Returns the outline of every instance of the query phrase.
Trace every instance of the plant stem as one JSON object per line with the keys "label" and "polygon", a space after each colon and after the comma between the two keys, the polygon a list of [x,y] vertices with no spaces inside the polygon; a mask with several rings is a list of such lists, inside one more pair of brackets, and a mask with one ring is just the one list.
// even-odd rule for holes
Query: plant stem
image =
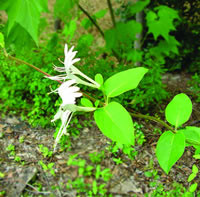
{"label": "plant stem", "polygon": [[166,128],[170,130],[175,133],[174,129],[172,129],[174,128],[170,126],[162,120],[159,119],[153,116],[146,115],[138,113],[133,113],[133,110],[129,109],[128,110],[131,116],[138,118],[146,119],[149,120],[153,121],[162,125]]}
{"label": "plant stem", "polygon": [[107,0],[107,2],[110,14],[112,20],[113,26],[114,28],[116,25],[116,20],[115,19],[113,10],[112,5],[110,0]]}
{"label": "plant stem", "polygon": [[[8,57],[7,55],[8,59],[13,60],[17,63],[20,64],[24,64],[29,66],[30,67],[34,68],[34,69],[48,77],[50,77],[52,76],[47,73],[43,71],[37,67],[29,63],[15,57],[8,55]],[[59,83],[63,83],[61,81],[57,80]]]}
{"label": "plant stem", "polygon": [[90,17],[90,15],[79,3],[78,6],[79,7],[82,12],[83,10],[83,13],[87,16],[97,29],[103,38],[104,38],[104,33],[100,27],[97,23],[92,17],[91,15]]}
{"label": "plant stem", "polygon": [[[150,120],[158,123],[162,125],[168,129],[174,132],[174,129],[166,123],[165,122],[161,120],[156,118],[156,117],[151,116],[138,113],[134,113],[132,109],[128,109],[129,112],[132,117],[140,118]],[[4,54],[8,59],[13,60],[17,63],[20,64],[24,64],[28,66],[33,68],[39,72],[45,75],[46,76],[50,77],[52,76],[47,73],[43,71],[37,67],[33,65],[22,60],[7,54],[6,50],[5,52],[4,50]],[[84,92],[81,92],[84,96],[88,98],[94,102],[98,100]],[[62,84],[62,81],[56,80],[57,82]],[[103,105],[104,107],[104,103],[103,102],[99,102]]]}
{"label": "plant stem", "polygon": [[[82,12],[83,10],[83,13],[87,16],[97,29],[105,41],[105,39],[104,32],[102,30],[95,20],[91,17],[89,13],[79,4],[78,5],[79,8]],[[115,51],[116,50],[112,49],[112,52],[115,57],[116,57],[119,62],[121,62],[121,58],[119,56]]]}

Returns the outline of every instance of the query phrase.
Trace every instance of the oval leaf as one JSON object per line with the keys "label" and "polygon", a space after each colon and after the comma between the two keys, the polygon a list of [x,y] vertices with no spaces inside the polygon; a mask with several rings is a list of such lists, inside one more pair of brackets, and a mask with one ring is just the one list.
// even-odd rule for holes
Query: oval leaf
{"label": "oval leaf", "polygon": [[189,176],[187,181],[190,182],[196,177],[196,173],[191,173]]}
{"label": "oval leaf", "polygon": [[97,124],[97,125],[104,135],[111,139],[112,140],[119,143],[129,145],[134,145],[134,129],[132,119],[130,115],[122,105],[116,102],[111,102],[106,106],[102,108],[98,109],[94,112],[94,118]]}
{"label": "oval leaf", "polygon": [[185,136],[186,140],[186,142],[190,144],[191,145],[195,145],[200,146],[200,128],[191,126],[189,126],[181,130]]}
{"label": "oval leaf", "polygon": [[165,110],[165,115],[168,122],[173,125],[177,128],[187,121],[188,121],[192,112],[192,103],[189,97],[185,94],[181,93],[181,94],[176,95],[172,100],[167,106]]}
{"label": "oval leaf", "polygon": [[195,183],[191,185],[189,189],[189,190],[192,194],[193,191],[194,193],[197,188],[198,184],[196,183]]}
{"label": "oval leaf", "polygon": [[149,70],[143,67],[139,67],[137,68],[129,69],[125,71],[120,72],[112,76],[106,80],[104,86],[105,90],[105,94],[109,97],[114,97],[119,95],[123,93],[132,89],[136,88],[141,80],[142,80],[143,77],[147,72]]}
{"label": "oval leaf", "polygon": [[99,86],[103,85],[104,80],[102,75],[99,73],[95,75],[95,81],[101,85]]}
{"label": "oval leaf", "polygon": [[175,134],[170,131],[165,131],[160,137],[157,144],[156,151],[156,155],[159,163],[162,169],[168,174],[171,168],[177,161],[182,155],[184,153],[185,143],[185,137],[183,133],[182,132],[178,132]]}
{"label": "oval leaf", "polygon": [[85,107],[93,107],[93,104],[89,99],[85,98],[81,98],[81,104]]}

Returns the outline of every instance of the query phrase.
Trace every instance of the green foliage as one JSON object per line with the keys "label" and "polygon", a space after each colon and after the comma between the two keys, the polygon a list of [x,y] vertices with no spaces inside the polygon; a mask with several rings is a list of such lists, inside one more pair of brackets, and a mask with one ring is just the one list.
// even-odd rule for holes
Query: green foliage
{"label": "green foliage", "polygon": [[133,145],[134,143],[134,130],[132,120],[130,115],[129,114],[123,106],[116,102],[111,102],[106,106],[102,108],[97,109],[94,114],[94,118],[97,124],[97,125],[103,133],[103,134],[114,141],[122,144]]}
{"label": "green foliage", "polygon": [[[0,109],[3,113],[16,114],[20,114],[34,126],[40,125],[44,127],[50,125],[49,118],[48,119],[45,117],[52,117],[56,111],[55,107],[59,101],[57,101],[57,95],[49,97],[47,93],[50,92],[50,85],[54,90],[57,86],[56,83],[47,79],[43,77],[41,73],[37,72],[31,68],[30,68],[25,65],[13,65],[13,62],[7,61],[4,56],[0,56],[2,64],[1,65],[0,80],[1,96]],[[27,61],[31,62],[39,67],[42,67],[45,72],[52,73],[52,61],[55,60],[54,54],[49,52],[48,50],[44,48],[36,53],[32,52],[28,58],[27,56]]]}
{"label": "green foliage", "polygon": [[131,49],[132,49],[132,43],[135,39],[136,41],[136,34],[141,32],[142,31],[142,27],[141,24],[136,22],[136,21],[133,20],[126,23],[117,23],[115,28],[107,30],[105,33],[105,37],[106,45],[107,49],[111,50],[113,49],[117,54],[117,55],[121,57]]}
{"label": "green foliage", "polygon": [[157,40],[158,37],[161,36],[166,40],[168,40],[169,32],[176,29],[173,23],[175,19],[179,19],[179,17],[177,11],[173,10],[173,9],[166,6],[159,6],[155,8],[156,14],[154,11],[150,11],[148,12],[146,17],[147,23],[147,25],[149,28],[148,32],[153,34],[155,40]]}
{"label": "green foliage", "polygon": [[120,72],[114,75],[105,81],[104,87],[105,93],[108,97],[115,97],[125,92],[136,88],[141,80],[147,72],[148,71],[146,68],[140,67],[139,68],[135,68]]}
{"label": "green foliage", "polygon": [[200,128],[191,126],[187,126],[187,127],[181,130],[184,134],[188,144],[190,145],[192,144],[196,146],[200,146]]}
{"label": "green foliage", "polygon": [[[87,196],[106,196],[107,190],[105,187],[107,185],[103,182],[108,182],[112,176],[110,169],[106,168],[104,169],[100,169],[102,168],[98,163],[95,167],[95,165],[90,165],[85,161],[87,160],[80,159],[76,153],[75,155],[71,155],[67,163],[68,166],[77,166],[78,168],[79,177],[78,177],[73,180],[70,179],[66,185],[67,189],[75,189],[78,194],[87,194]],[[93,163],[97,163],[103,158],[101,158],[104,154],[102,151],[102,155],[90,154],[90,158]],[[87,183],[86,179],[92,179],[92,183]]]}
{"label": "green foliage", "polygon": [[177,128],[187,121],[188,121],[192,112],[192,103],[188,96],[182,93],[175,96],[171,102],[170,102],[166,108],[165,113],[165,114],[167,121]]}
{"label": "green foliage", "polygon": [[55,4],[54,5],[54,16],[62,19],[65,21],[67,18],[68,17],[72,18],[71,17],[70,10],[73,8],[76,2],[77,1],[71,0],[66,0],[68,1],[62,0],[56,0]]}
{"label": "green foliage", "polygon": [[7,34],[9,39],[14,39],[9,37],[9,35],[13,36],[13,30],[15,33],[14,37],[22,37],[19,35],[24,33],[22,32],[27,32],[37,45],[38,45],[38,31],[40,20],[41,11],[42,12],[46,12],[48,11],[47,4],[47,0],[31,1],[27,1],[18,0],[13,2],[10,0],[6,1],[2,1],[0,5],[1,9],[5,10],[8,16],[7,29]]}
{"label": "green foliage", "polygon": [[53,167],[55,163],[48,163],[47,165],[42,161],[40,160],[38,163],[42,168],[45,172],[49,172],[49,173],[54,176],[57,175],[55,173],[55,169],[54,171]]}
{"label": "green foliage", "polygon": [[49,149],[43,145],[41,143],[39,146],[39,150],[45,158],[47,157],[51,157],[53,153],[52,151],[49,151]]}
{"label": "green foliage", "polygon": [[[107,10],[100,10],[93,15],[91,17],[96,23],[98,18],[99,19],[103,17],[104,17],[107,12]],[[86,29],[90,28],[90,26],[91,28],[93,24],[92,23],[88,18],[84,18],[81,22],[81,25]]]}
{"label": "green foliage", "polygon": [[170,131],[167,131],[162,134],[157,143],[156,151],[156,155],[159,163],[162,169],[168,174],[171,168],[182,155],[184,153],[185,145],[185,137],[183,133],[182,132],[178,132],[175,134]]}
{"label": "green foliage", "polygon": [[150,0],[140,0],[138,1],[131,6],[130,9],[130,13],[133,15],[144,10],[144,9],[150,2]]}
{"label": "green foliage", "polygon": [[4,36],[0,31],[0,45],[3,49],[5,47]]}

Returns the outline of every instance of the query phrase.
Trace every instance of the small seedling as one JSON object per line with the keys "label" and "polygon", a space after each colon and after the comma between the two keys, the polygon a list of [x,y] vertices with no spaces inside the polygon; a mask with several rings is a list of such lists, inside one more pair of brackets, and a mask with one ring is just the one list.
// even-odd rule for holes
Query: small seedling
{"label": "small seedling", "polygon": [[19,141],[21,143],[23,143],[25,138],[24,136],[20,136]]}
{"label": "small seedling", "polygon": [[21,162],[21,157],[19,156],[15,156],[14,160],[17,162]]}
{"label": "small seedling", "polygon": [[105,152],[103,151],[99,152],[101,153],[95,152],[89,154],[90,159],[92,162],[92,163],[96,164],[94,163],[99,163],[103,160],[105,156]]}
{"label": "small seedling", "polygon": [[54,168],[53,170],[54,163],[50,163],[47,165],[44,163],[42,162],[44,161],[40,161],[38,162],[40,166],[41,166],[44,171],[49,171],[54,177],[56,175],[55,172]]}
{"label": "small seedling", "polygon": [[4,137],[5,134],[2,132],[0,132],[0,139]]}
{"label": "small seedling", "polygon": [[15,146],[11,144],[5,149],[9,152],[11,152],[9,154],[10,156],[14,156],[15,154]]}
{"label": "small seedling", "polygon": [[4,178],[5,176],[5,174],[1,172],[0,173],[0,178]]}
{"label": "small seedling", "polygon": [[120,159],[122,158],[113,158],[113,160],[116,164],[117,165],[122,164],[124,162]]}
{"label": "small seedling", "polygon": [[47,157],[51,157],[53,153],[53,151],[49,151],[49,149],[41,144],[39,146],[39,150],[45,158]]}

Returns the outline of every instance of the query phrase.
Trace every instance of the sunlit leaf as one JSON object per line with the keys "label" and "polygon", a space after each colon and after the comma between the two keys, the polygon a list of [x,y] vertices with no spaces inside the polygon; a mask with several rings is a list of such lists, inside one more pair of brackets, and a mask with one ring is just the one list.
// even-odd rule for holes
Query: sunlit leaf
{"label": "sunlit leaf", "polygon": [[109,97],[114,97],[119,95],[123,93],[132,89],[135,89],[144,76],[148,71],[149,70],[143,67],[139,67],[137,68],[129,69],[118,73],[112,76],[106,80],[104,84],[105,94]]}
{"label": "sunlit leaf", "polygon": [[168,174],[171,168],[178,160],[182,155],[184,153],[185,145],[185,137],[183,133],[182,132],[178,132],[175,134],[170,131],[165,131],[160,137],[157,143],[156,150],[156,155],[159,163],[162,169]]}
{"label": "sunlit leaf", "polygon": [[173,125],[177,128],[187,121],[188,121],[192,112],[192,103],[189,97],[185,94],[181,93],[181,94],[176,95],[172,100],[167,106],[165,110],[165,115],[168,122]]}
{"label": "sunlit leaf", "polygon": [[186,128],[180,130],[184,133],[187,143],[189,143],[191,145],[193,145],[200,146],[200,128],[191,126],[187,126]]}
{"label": "sunlit leaf", "polygon": [[92,103],[89,99],[85,98],[81,98],[81,104],[86,107],[93,107],[93,104]]}
{"label": "sunlit leaf", "polygon": [[132,119],[130,115],[122,105],[116,102],[111,102],[106,106],[102,108],[97,109],[94,113],[94,118],[99,128],[105,136],[118,143],[130,145],[134,145],[134,129]]}

